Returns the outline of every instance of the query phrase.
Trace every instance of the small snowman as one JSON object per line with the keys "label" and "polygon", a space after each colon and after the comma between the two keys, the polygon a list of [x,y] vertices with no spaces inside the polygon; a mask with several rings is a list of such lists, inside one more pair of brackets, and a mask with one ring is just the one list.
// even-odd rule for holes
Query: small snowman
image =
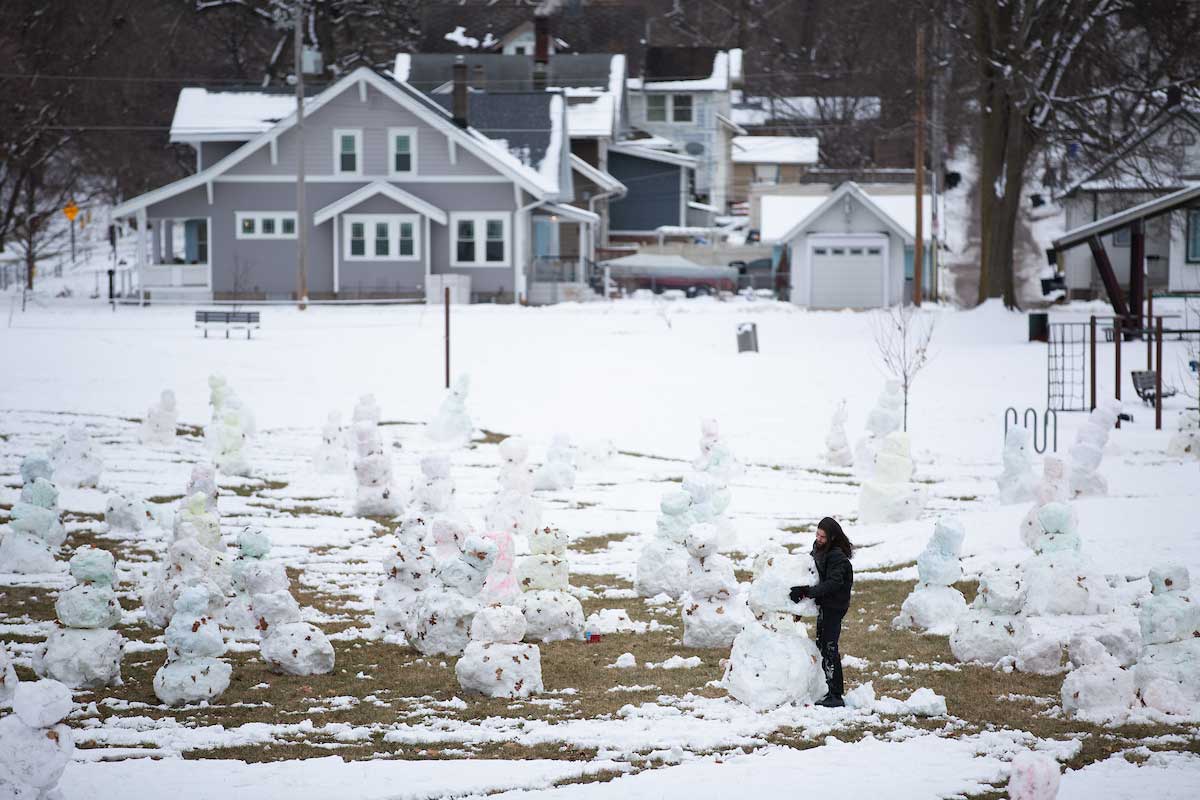
{"label": "small snowman", "polygon": [[456,380],[453,386],[447,393],[436,415],[429,421],[426,431],[428,438],[442,446],[452,448],[466,447],[470,443],[474,428],[466,407],[466,400],[469,389],[469,377],[461,374]]}
{"label": "small snowman", "polygon": [[217,658],[225,653],[226,647],[219,624],[208,615],[209,597],[202,587],[190,587],[183,590],[175,602],[173,615],[165,633],[167,648],[167,661],[156,673],[153,683],[155,694],[164,704],[173,705],[213,701],[228,688],[232,671],[231,665]]}
{"label": "small snowman", "polygon": [[313,467],[316,472],[324,474],[342,474],[348,469],[348,458],[345,431],[340,413],[336,411],[331,411],[322,427],[320,445],[313,454]]}
{"label": "small snowman", "polygon": [[17,686],[13,696],[13,713],[0,719],[0,797],[35,800],[61,798],[56,784],[74,755],[73,731],[61,721],[71,713],[73,706],[70,690],[60,682],[52,680],[41,680],[34,682],[23,682]]}
{"label": "small snowman", "polygon": [[559,491],[573,489],[576,478],[576,462],[574,450],[569,437],[565,434],[558,434],[553,437],[546,456],[546,461],[534,472],[534,488],[538,490]]}
{"label": "small snowman", "polygon": [[289,589],[289,581],[284,564],[280,561],[267,558],[271,546],[269,538],[261,531],[247,527],[237,536],[238,556],[232,561],[230,571],[234,595],[226,605],[224,621],[237,639],[256,639],[260,638],[259,619],[253,603],[253,596]]}
{"label": "small snowman", "polygon": [[287,589],[270,593],[253,595],[254,612],[259,618],[259,628],[262,634],[260,653],[269,670],[292,675],[314,675],[331,673],[334,667],[335,652],[327,636],[312,624],[301,621],[299,605]]}
{"label": "small snowman", "polygon": [[143,443],[153,445],[171,445],[176,437],[178,414],[175,393],[170,390],[165,390],[161,393],[159,401],[149,408],[141,425],[140,436]]}
{"label": "small snowman", "polygon": [[544,642],[579,639],[583,633],[584,615],[580,601],[569,593],[569,566],[566,556],[568,541],[566,535],[558,529],[546,526],[536,531],[529,540],[531,554],[522,558],[517,565],[517,582],[523,593],[515,600],[527,623],[526,637],[533,641]]}
{"label": "small snowman", "polygon": [[413,606],[412,636],[408,640],[422,655],[461,655],[469,641],[471,620],[481,606],[477,599],[496,556],[496,546],[492,541],[476,535],[467,538],[459,554],[438,561],[436,572],[437,584],[419,594]]}
{"label": "small snowman", "polygon": [[961,522],[955,517],[940,519],[935,525],[934,532],[925,549],[917,558],[919,582],[902,604],[899,615],[892,620],[892,627],[898,629],[912,628],[925,633],[947,636],[953,633],[959,619],[967,610],[966,598],[952,585],[963,577],[960,556],[965,533]]}
{"label": "small snowman", "polygon": [[525,698],[543,691],[540,657],[538,645],[520,643],[526,633],[526,620],[516,607],[499,605],[483,608],[474,615],[470,630],[470,641],[454,669],[462,689],[492,697]]}
{"label": "small snowman", "polygon": [[698,523],[690,529],[685,540],[685,546],[690,556],[687,573],[688,592],[681,598],[681,617],[683,625],[683,646],[688,647],[730,647],[748,619],[744,605],[736,600],[738,586],[731,560],[717,552],[718,530],[710,523]]}
{"label": "small snowman", "polygon": [[114,557],[109,553],[87,545],[78,549],[69,562],[70,571],[77,584],[59,595],[55,605],[60,627],[55,628],[33,654],[33,669],[40,676],[54,679],[72,688],[95,688],[121,684],[120,667],[123,654],[124,640],[120,633],[109,628],[121,621],[121,608],[113,588],[116,578]]}
{"label": "small snowman", "polygon": [[79,425],[72,425],[58,441],[50,453],[56,481],[59,485],[70,488],[96,487],[99,481],[103,465],[94,448],[86,429]]}

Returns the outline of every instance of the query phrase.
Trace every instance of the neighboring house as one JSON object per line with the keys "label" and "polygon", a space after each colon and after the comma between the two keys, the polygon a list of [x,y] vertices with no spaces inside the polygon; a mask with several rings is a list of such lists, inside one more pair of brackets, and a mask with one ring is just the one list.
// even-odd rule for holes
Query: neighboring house
{"label": "neighboring house", "polygon": [[[493,53],[458,55],[440,53],[398,54],[395,61],[394,76],[438,99],[448,97],[454,65],[460,58],[465,63],[473,97],[483,94],[504,97],[514,92],[558,91],[564,96],[567,110],[566,128],[571,153],[601,172],[607,171],[608,147],[628,134],[625,57],[621,55],[585,54],[551,57],[548,49],[542,57]],[[609,237],[608,201],[615,193],[610,189],[594,194],[595,182],[588,182],[576,195],[576,203],[600,215],[600,224],[596,226],[594,246],[604,246]],[[529,125],[518,121],[502,131],[498,125],[483,131],[493,138],[513,142]],[[544,26],[538,26],[539,36],[550,37]],[[599,182],[611,185],[611,177]]]}
{"label": "neighboring house", "polygon": [[[1129,137],[1122,148],[1079,173],[1056,197],[1063,207],[1067,232],[1121,211],[1200,182],[1200,115],[1193,109],[1177,105],[1167,109],[1141,131]],[[1200,285],[1200,208],[1176,211],[1145,221],[1145,287],[1151,290],[1196,290]],[[1089,248],[1077,247],[1062,253],[1066,287],[1071,297],[1096,297],[1103,289],[1101,278]],[[1100,237],[1118,282],[1126,292],[1130,284],[1131,232],[1126,227]]]}
{"label": "neighboring house", "polygon": [[[911,188],[891,185],[862,186],[849,181],[834,187],[814,183],[789,188],[791,193],[762,197],[762,240],[782,245],[791,276],[791,301],[799,305],[818,309],[875,308],[910,302],[912,293],[913,256],[915,240],[915,201]],[[930,255],[931,197],[924,198],[925,263],[924,286],[931,286]]]}
{"label": "neighboring house", "polygon": [[731,92],[742,83],[742,53],[740,49],[723,50],[705,47],[651,47],[646,48],[643,76],[628,80],[630,92],[630,123],[632,127],[671,141],[683,153],[697,160],[694,191],[710,205],[725,213],[729,202],[727,191],[730,178],[732,137],[746,133],[731,117]]}
{"label": "neighboring house", "polygon": [[881,101],[878,96],[755,96],[740,90],[734,90],[731,94],[732,105],[731,118],[735,123],[753,132],[755,128],[764,127],[769,128],[778,123],[803,124],[842,122],[858,122],[876,120],[880,117]]}
{"label": "neighboring house", "polygon": [[748,201],[751,187],[766,187],[786,183],[797,183],[818,160],[818,139],[813,137],[751,136],[735,136],[732,141],[732,177],[727,195],[731,203],[742,203]]}
{"label": "neighboring house", "polygon": [[[309,245],[307,285],[309,298],[420,297],[444,275],[470,279],[473,298],[512,302],[532,292],[534,230],[539,218],[567,218],[594,226],[596,215],[574,206],[573,170],[566,133],[566,104],[560,93],[543,91],[512,100],[527,136],[516,144],[497,141],[471,126],[466,77],[461,72],[450,110],[409,86],[360,67],[305,101],[304,140],[307,215],[299,219],[296,208],[297,138],[295,111],[278,98],[239,99],[228,94],[184,90],[172,128],[172,140],[190,142],[198,149],[198,173],[120,204],[113,215],[137,218],[140,285],[152,299],[167,296],[224,299],[294,299],[297,288],[297,231],[305,229]],[[484,112],[494,121],[495,109]],[[251,111],[260,102],[260,116]]]}
{"label": "neighboring house", "polygon": [[698,221],[689,213],[692,194],[691,185],[698,160],[656,145],[670,144],[656,140],[632,140],[612,145],[608,153],[608,172],[630,190],[624,197],[610,202],[610,239],[628,241],[650,241],[657,238],[656,230],[661,227],[684,227],[694,224],[711,224],[711,220]]}

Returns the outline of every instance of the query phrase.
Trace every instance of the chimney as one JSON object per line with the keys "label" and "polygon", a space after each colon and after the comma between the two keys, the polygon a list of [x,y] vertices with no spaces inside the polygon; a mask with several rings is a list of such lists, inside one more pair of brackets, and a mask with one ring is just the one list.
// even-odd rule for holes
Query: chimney
{"label": "chimney", "polygon": [[457,55],[453,67],[452,118],[454,123],[461,128],[468,128],[468,97],[467,66],[462,55]]}
{"label": "chimney", "polygon": [[533,87],[536,92],[546,89],[547,83],[548,64],[550,57],[550,46],[549,17],[542,15],[536,15],[534,21],[535,40],[534,61]]}
{"label": "chimney", "polygon": [[1171,108],[1181,104],[1183,98],[1182,87],[1177,84],[1173,84],[1167,87],[1167,97],[1166,104],[1168,108]]}

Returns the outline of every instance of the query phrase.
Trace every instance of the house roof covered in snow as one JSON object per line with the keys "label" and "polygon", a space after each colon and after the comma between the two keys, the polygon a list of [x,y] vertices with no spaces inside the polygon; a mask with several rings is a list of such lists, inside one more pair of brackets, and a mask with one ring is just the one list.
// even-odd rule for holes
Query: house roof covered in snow
{"label": "house roof covered in snow", "polygon": [[630,88],[651,91],[727,91],[740,84],[742,79],[742,49],[721,50],[711,47],[667,47],[653,46],[647,48],[645,58],[645,70],[643,76],[629,81]]}
{"label": "house roof covered in snow", "polygon": [[[536,169],[511,153],[505,143],[496,141],[474,128],[459,128],[445,109],[421,93],[381,76],[369,68],[360,66],[305,102],[306,114],[315,114],[330,100],[355,87],[365,93],[370,87],[406,108],[428,124],[439,129],[460,146],[491,164],[501,173],[540,199],[571,198],[570,172],[565,158],[545,159]],[[189,190],[207,185],[211,191],[212,181],[295,126],[295,110],[209,167],[195,174],[126,201],[114,208],[113,216],[126,217],[148,206]],[[552,95],[551,106],[557,103],[558,113],[563,112],[562,97]],[[557,135],[561,137],[562,128],[560,124]]]}
{"label": "house roof covered in snow", "polygon": [[[468,120],[472,127],[498,143],[502,143],[512,155],[528,166],[540,171],[547,170],[554,174],[560,169],[563,156],[563,98],[558,93],[540,92],[514,92],[499,94],[480,92],[468,92]],[[447,112],[451,112],[453,99],[450,94],[430,95],[431,100]]]}
{"label": "house roof covered in snow", "polygon": [[254,91],[213,91],[198,87],[187,87],[180,91],[169,133],[170,142],[219,141],[246,141],[268,130],[275,124],[296,110],[295,94]]}
{"label": "house roof covered in snow", "polygon": [[[764,195],[761,199],[761,218],[760,233],[763,241],[787,241],[804,232],[808,226],[845,196],[850,195],[905,241],[911,243],[916,239],[916,198],[908,187],[884,184],[863,186],[848,180],[832,190],[813,185],[814,192],[801,195]],[[923,231],[925,240],[930,237],[932,228],[932,198],[928,194],[923,197]]]}
{"label": "house roof covered in snow", "polygon": [[732,141],[732,159],[734,163],[799,164],[815,164],[818,160],[818,139],[814,137],[756,136],[735,136]]}

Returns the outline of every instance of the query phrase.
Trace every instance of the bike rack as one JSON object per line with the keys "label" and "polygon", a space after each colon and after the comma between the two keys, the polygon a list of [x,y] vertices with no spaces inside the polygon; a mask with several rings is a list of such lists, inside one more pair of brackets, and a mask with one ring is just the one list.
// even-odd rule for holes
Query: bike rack
{"label": "bike rack", "polygon": [[[1039,414],[1033,407],[1026,408],[1022,416],[1014,407],[1008,407],[1005,412],[1004,435],[1006,439],[1010,424],[1010,414],[1012,427],[1021,421],[1024,428],[1030,430],[1030,419],[1032,415],[1032,432],[1033,444],[1036,454],[1045,454],[1048,445],[1052,445],[1052,452],[1057,452],[1057,412],[1053,409],[1046,409],[1041,416],[1040,426],[1041,434],[1041,443],[1039,448]],[[1053,423],[1053,434],[1051,439],[1051,423]]]}

